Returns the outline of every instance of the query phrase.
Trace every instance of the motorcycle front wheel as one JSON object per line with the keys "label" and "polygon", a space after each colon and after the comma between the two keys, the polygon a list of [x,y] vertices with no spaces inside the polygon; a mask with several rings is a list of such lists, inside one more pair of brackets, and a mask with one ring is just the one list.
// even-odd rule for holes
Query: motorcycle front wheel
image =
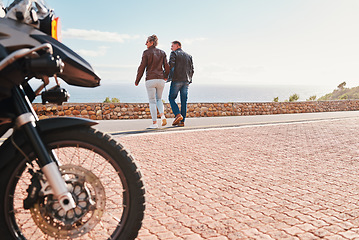
{"label": "motorcycle front wheel", "polygon": [[145,208],[145,193],[141,175],[133,159],[122,146],[118,144],[108,136],[89,127],[78,127],[69,129],[63,129],[46,133],[42,137],[47,149],[52,152],[59,164],[60,171],[77,205],[75,209],[65,212],[51,194],[47,194],[46,179],[41,184],[42,190],[29,210],[24,209],[24,201],[29,195],[28,190],[30,185],[34,183],[33,171],[41,174],[36,163],[36,158],[30,147],[26,145],[21,147],[33,164],[28,164],[24,157],[20,153],[7,167],[1,174],[0,184],[0,193],[5,193],[1,196],[0,205],[4,211],[0,211],[0,220],[1,228],[8,227],[1,232],[2,236],[10,236],[15,239],[94,239],[98,240],[107,239],[135,239],[141,227]]}

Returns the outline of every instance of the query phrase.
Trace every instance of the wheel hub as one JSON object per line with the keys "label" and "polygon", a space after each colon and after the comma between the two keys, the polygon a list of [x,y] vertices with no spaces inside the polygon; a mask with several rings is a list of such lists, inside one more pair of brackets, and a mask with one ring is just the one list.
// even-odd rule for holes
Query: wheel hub
{"label": "wheel hub", "polygon": [[31,209],[31,215],[37,226],[46,234],[56,238],[66,238],[71,237],[73,238],[81,236],[92,230],[100,221],[105,209],[106,196],[104,188],[99,179],[91,172],[79,166],[71,165],[64,165],[60,167],[60,171],[67,185],[69,191],[72,195],[77,207],[66,212],[52,194],[45,196],[37,201]]}

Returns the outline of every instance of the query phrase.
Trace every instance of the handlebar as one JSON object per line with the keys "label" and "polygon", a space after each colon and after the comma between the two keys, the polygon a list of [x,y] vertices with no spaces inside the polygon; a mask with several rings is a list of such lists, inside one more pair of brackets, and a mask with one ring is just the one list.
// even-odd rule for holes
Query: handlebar
{"label": "handlebar", "polygon": [[57,58],[50,54],[44,54],[40,56],[41,57],[27,59],[25,63],[25,68],[29,73],[33,73],[33,74],[42,76],[46,76],[50,77],[57,73],[61,73],[63,71],[64,65],[64,64],[61,59],[57,56]]}
{"label": "handlebar", "polygon": [[17,60],[24,57],[29,55],[37,51],[46,49],[46,50],[49,54],[53,54],[53,50],[51,44],[47,43],[45,43],[31,49],[20,49],[12,53],[3,59],[0,63],[0,71],[7,67],[7,66],[11,64]]}
{"label": "handlebar", "polygon": [[64,63],[62,61],[59,57],[55,58],[52,54],[53,54],[53,49],[50,43],[47,43],[40,45],[31,49],[21,49],[14,52],[9,55],[3,59],[0,63],[0,71],[17,60],[40,50],[46,50],[46,53],[36,58],[30,58],[25,61],[25,69],[29,72],[35,74],[45,75],[50,77],[57,73],[62,72],[64,67]]}

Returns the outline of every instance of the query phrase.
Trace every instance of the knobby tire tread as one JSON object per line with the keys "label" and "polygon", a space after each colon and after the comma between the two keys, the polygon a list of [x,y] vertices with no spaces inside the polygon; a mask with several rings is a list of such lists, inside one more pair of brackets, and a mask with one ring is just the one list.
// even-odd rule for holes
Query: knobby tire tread
{"label": "knobby tire tread", "polygon": [[[115,141],[112,137],[93,128],[84,126],[82,127],[70,128],[65,130],[67,134],[72,135],[69,139],[77,139],[76,133],[82,132],[83,136],[91,135],[97,138],[101,143],[96,145],[101,146],[103,143],[109,151],[111,156],[116,153],[120,155],[119,159],[115,157],[114,158],[117,162],[121,161],[120,165],[122,170],[127,177],[125,178],[128,182],[129,188],[133,190],[130,196],[131,206],[129,215],[131,222],[127,221],[123,231],[118,239],[124,240],[135,239],[141,227],[144,216],[145,206],[145,190],[142,175],[133,158],[121,144]],[[23,158],[19,152],[10,163],[0,173],[0,233],[1,239],[12,239],[11,229],[8,228],[6,223],[7,213],[5,213],[5,194],[7,187],[10,183],[8,182],[14,170]],[[47,132],[43,134],[44,142],[51,142],[51,137],[48,139],[51,135],[55,136],[58,134],[64,134],[64,129],[60,130],[56,130]],[[20,148],[23,149],[30,148],[26,144]],[[128,176],[132,179],[127,179]],[[131,171],[128,173],[124,172]]]}

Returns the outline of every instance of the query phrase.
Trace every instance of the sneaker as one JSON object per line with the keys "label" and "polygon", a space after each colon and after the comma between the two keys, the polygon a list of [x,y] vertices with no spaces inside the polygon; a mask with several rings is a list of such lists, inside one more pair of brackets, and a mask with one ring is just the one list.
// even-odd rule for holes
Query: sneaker
{"label": "sneaker", "polygon": [[149,129],[157,129],[158,128],[158,124],[153,124],[148,127],[146,128]]}
{"label": "sneaker", "polygon": [[184,117],[180,114],[177,114],[172,124],[174,126],[178,125],[179,123],[183,118]]}
{"label": "sneaker", "polygon": [[161,118],[162,126],[166,126],[167,125],[167,121],[165,117],[166,116],[162,116]]}

